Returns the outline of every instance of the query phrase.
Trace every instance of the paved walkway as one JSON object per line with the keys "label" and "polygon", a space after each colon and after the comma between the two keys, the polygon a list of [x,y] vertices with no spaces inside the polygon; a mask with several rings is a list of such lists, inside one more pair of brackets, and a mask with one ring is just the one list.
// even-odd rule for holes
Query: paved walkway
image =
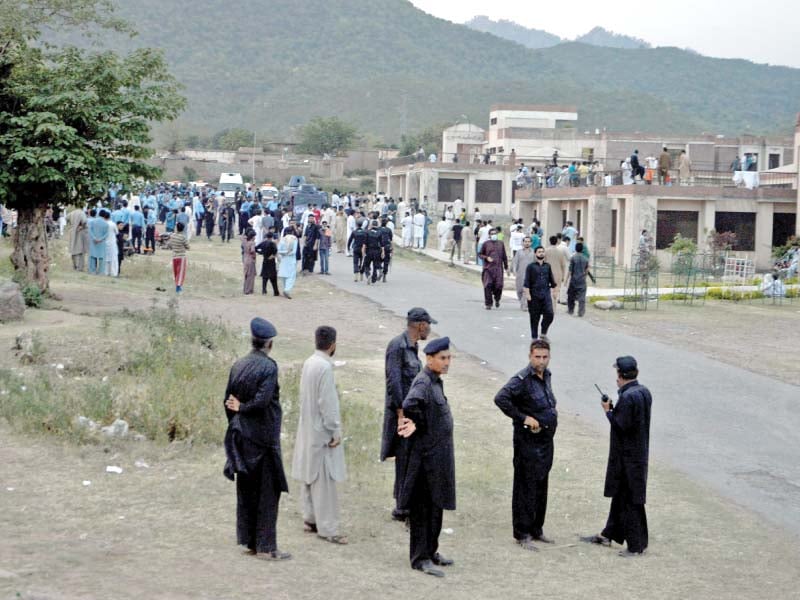
{"label": "paved walkway", "polygon": [[[651,447],[654,458],[664,460],[740,504],[757,511],[800,537],[800,387],[787,384],[654,341],[598,328],[581,319],[568,316],[563,307],[558,307],[555,321],[548,334],[553,345],[554,388],[562,410],[579,415],[598,428],[597,452],[607,453],[607,423],[600,407],[595,382],[613,396],[616,376],[611,366],[616,356],[630,354],[639,360],[642,382],[650,388],[654,397]],[[393,267],[387,284],[369,285],[353,282],[352,259],[335,253],[331,258],[331,277],[325,278],[339,288],[367,297],[403,317],[411,306],[423,306],[440,322],[433,327],[437,335],[449,335],[457,350],[477,356],[508,377],[526,365],[530,333],[527,313],[520,310],[515,298],[504,301],[498,310],[485,311],[480,288],[415,269],[412,261],[398,261]],[[743,339],[742,352],[749,351]]]}

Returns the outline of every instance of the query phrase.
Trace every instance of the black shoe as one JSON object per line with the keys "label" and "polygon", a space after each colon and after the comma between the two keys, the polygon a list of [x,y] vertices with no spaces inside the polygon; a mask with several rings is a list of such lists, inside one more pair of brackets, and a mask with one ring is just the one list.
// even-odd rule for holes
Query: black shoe
{"label": "black shoe", "polygon": [[554,544],[555,542],[556,541],[548,537],[543,534],[538,535],[540,536],[534,536],[533,539],[535,541],[548,544]]}
{"label": "black shoe", "polygon": [[260,552],[256,554],[256,558],[263,560],[272,561],[277,561],[288,560],[292,558],[291,554],[287,552],[283,552],[279,550],[274,550],[274,551],[262,553]]}
{"label": "black shoe", "polygon": [[485,307],[486,310],[491,310],[492,306],[491,308],[491,305],[488,305],[486,306]]}
{"label": "black shoe", "polygon": [[444,577],[445,573],[441,570],[436,568],[431,560],[425,560],[420,562],[413,566],[414,569],[422,571],[423,573],[437,577]]}
{"label": "black shoe", "polygon": [[588,543],[600,545],[611,546],[611,540],[601,535],[597,534],[596,535],[584,536],[580,536],[580,541]]}
{"label": "black shoe", "polygon": [[495,303],[495,307],[498,308],[499,308],[500,304],[499,300],[496,300]]}
{"label": "black shoe", "polygon": [[624,550],[619,552],[618,555],[623,558],[636,558],[641,557],[644,555],[644,551],[640,552],[631,552],[630,550],[626,549]]}
{"label": "black shoe", "polygon": [[404,522],[409,518],[409,511],[394,509],[392,512],[392,520]]}
{"label": "black shoe", "polygon": [[437,552],[433,556],[431,560],[435,565],[442,566],[450,566],[454,564],[454,560],[446,558]]}

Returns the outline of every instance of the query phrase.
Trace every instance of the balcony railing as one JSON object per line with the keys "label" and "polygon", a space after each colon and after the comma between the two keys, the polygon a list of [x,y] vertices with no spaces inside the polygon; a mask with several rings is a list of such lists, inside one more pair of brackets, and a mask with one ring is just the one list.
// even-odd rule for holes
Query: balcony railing
{"label": "balcony railing", "polygon": [[620,185],[687,186],[741,188],[767,187],[791,189],[797,185],[798,175],[793,173],[752,172],[691,171],[688,177],[681,178],[678,169],[669,169],[667,181],[661,182],[656,171],[649,178],[646,170],[644,179],[636,178],[635,183],[630,171],[591,171],[587,174],[573,173],[563,170],[559,173],[535,171],[527,176],[518,175],[515,180],[517,189],[537,189],[579,187],[606,187]]}

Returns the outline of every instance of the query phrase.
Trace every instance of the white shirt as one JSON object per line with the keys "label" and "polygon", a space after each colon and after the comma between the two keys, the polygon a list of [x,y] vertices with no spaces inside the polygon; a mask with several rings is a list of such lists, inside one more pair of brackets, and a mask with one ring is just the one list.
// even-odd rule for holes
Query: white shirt
{"label": "white shirt", "polygon": [[515,231],[510,234],[509,246],[512,251],[517,250],[521,250],[523,246],[523,239],[525,238],[525,234],[520,231]]}
{"label": "white shirt", "polygon": [[456,217],[460,217],[461,214],[463,210],[463,201],[459,198],[458,198],[454,201],[453,206],[453,212],[455,213]]}
{"label": "white shirt", "polygon": [[479,229],[479,235],[478,242],[482,244],[486,242],[489,238],[489,232],[491,228],[488,224]]}

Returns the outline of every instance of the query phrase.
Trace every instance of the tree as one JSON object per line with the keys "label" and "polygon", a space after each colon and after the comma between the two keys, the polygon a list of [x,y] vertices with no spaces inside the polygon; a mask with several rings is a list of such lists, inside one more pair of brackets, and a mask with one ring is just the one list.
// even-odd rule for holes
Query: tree
{"label": "tree", "polygon": [[253,132],[239,128],[226,128],[214,134],[211,142],[214,149],[230,151],[235,151],[242,147],[252,147],[254,136]]}
{"label": "tree", "polygon": [[442,134],[447,125],[432,125],[417,134],[408,136],[404,135],[401,137],[400,156],[408,156],[416,153],[420,147],[424,148],[426,156],[432,153],[438,153],[441,146],[442,138]]}
{"label": "tree", "polygon": [[320,155],[337,155],[351,148],[357,137],[357,127],[341,120],[337,117],[315,117],[301,129],[301,142],[298,147],[298,151],[302,153]]}
{"label": "tree", "polygon": [[[150,123],[175,118],[185,105],[177,83],[169,74],[161,54],[147,48],[121,58],[112,52],[92,53],[72,48],[54,51],[33,47],[29,44],[43,25],[61,23],[78,26],[92,23],[123,29],[110,15],[109,3],[102,0],[0,0],[11,27],[3,30],[10,35],[0,49],[0,201],[18,210],[18,224],[13,234],[14,249],[11,260],[18,274],[44,291],[49,289],[49,255],[43,215],[52,202],[84,201],[102,194],[110,182],[129,184],[134,177],[155,178],[159,171],[141,161],[150,157]],[[25,19],[41,18],[38,24]]]}

